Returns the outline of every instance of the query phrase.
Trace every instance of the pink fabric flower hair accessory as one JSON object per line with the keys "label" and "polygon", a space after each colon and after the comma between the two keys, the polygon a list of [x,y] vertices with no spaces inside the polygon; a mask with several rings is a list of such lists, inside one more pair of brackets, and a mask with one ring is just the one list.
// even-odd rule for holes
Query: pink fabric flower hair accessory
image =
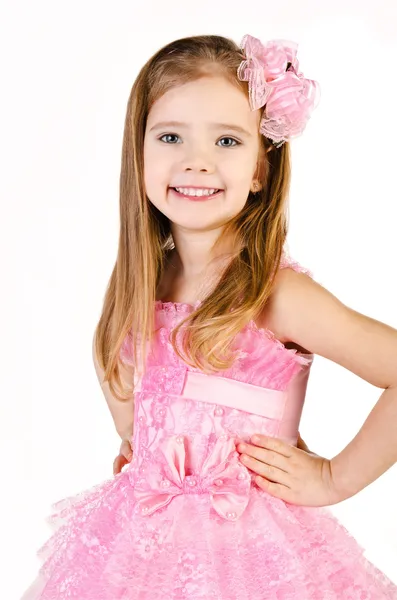
{"label": "pink fabric flower hair accessory", "polygon": [[300,135],[303,131],[313,111],[318,105],[320,98],[320,88],[318,82],[305,78],[299,70],[299,62],[296,57],[298,46],[295,42],[284,40],[271,40],[264,45],[260,40],[247,34],[243,38],[240,47],[244,52],[246,57],[239,66],[236,74],[241,81],[248,81],[249,87],[249,99],[251,110],[255,110],[267,104],[260,123],[260,132],[265,136],[271,139],[276,147],[282,146],[284,142]]}

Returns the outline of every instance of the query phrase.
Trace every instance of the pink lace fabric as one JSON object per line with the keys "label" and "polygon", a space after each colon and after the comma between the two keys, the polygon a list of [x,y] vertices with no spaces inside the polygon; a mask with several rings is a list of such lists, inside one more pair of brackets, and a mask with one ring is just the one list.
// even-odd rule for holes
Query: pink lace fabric
{"label": "pink lace fabric", "polygon": [[[167,337],[176,322],[195,307],[188,304],[157,301],[154,306],[157,329],[156,342],[149,352],[147,370],[135,391],[134,432],[132,440],[134,451],[132,462],[118,475],[76,495],[57,501],[48,520],[55,531],[36,554],[43,561],[38,575],[21,600],[183,600],[213,599],[220,600],[354,600],[397,599],[397,587],[374,565],[365,558],[362,548],[328,508],[316,508],[291,505],[271,496],[256,486],[252,473],[238,461],[234,439],[249,439],[252,434],[278,435],[285,416],[278,403],[287,400],[294,383],[304,374],[309,375],[313,357],[287,348],[270,332],[250,323],[235,339],[240,353],[233,366],[216,378],[230,393],[216,397],[212,391],[213,379],[201,383],[202,374],[181,362]],[[240,389],[255,397],[256,413],[247,410]],[[122,361],[132,362],[131,344],[127,336],[121,352]],[[189,398],[183,391],[189,378],[201,384]],[[313,275],[296,262],[285,259],[282,265]],[[299,425],[299,410],[290,423],[294,433]],[[293,400],[303,402],[305,390],[303,386]],[[267,404],[263,407],[256,401],[262,397]]]}

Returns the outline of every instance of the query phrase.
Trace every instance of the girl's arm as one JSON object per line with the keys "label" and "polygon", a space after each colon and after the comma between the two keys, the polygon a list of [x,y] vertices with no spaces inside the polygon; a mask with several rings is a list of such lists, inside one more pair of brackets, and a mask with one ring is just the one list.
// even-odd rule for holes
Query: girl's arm
{"label": "girl's arm", "polygon": [[342,493],[342,499],[346,499],[354,495],[378,478],[397,462],[397,386],[385,389],[360,430],[353,440],[336,456],[331,461],[333,479],[338,482],[338,486]]}
{"label": "girl's arm", "polygon": [[[104,373],[97,360],[95,349],[94,339],[92,347],[92,354],[95,368],[99,383],[107,403],[117,431],[122,440],[130,440],[133,433],[134,409],[134,400],[133,396],[127,401],[123,402],[114,397],[109,388],[108,382],[104,382]],[[120,376],[123,383],[130,387],[133,382],[133,373],[120,364]]]}
{"label": "girl's arm", "polygon": [[[297,344],[344,367],[376,387],[385,389],[355,438],[336,456],[331,461],[332,476],[342,500],[352,496],[374,481],[397,462],[397,330],[386,324],[364,315],[346,306],[332,294],[308,276],[288,268],[280,271],[276,277],[272,319],[278,326],[278,333]],[[345,402],[358,400],[347,398]]]}

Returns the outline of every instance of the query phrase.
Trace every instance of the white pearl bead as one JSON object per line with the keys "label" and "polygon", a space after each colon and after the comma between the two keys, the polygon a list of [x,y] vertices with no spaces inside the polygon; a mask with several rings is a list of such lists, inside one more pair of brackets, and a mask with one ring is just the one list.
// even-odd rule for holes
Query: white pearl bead
{"label": "white pearl bead", "polygon": [[216,414],[214,415],[220,416],[224,414],[224,409],[220,407],[217,407],[214,412]]}
{"label": "white pearl bead", "polygon": [[170,486],[170,482],[167,480],[162,480],[160,485],[162,486],[160,487],[166,488],[164,487],[168,487]]}
{"label": "white pearl bead", "polygon": [[195,486],[197,483],[198,482],[194,479],[189,480],[187,481],[188,485],[193,486]]}
{"label": "white pearl bead", "polygon": [[236,514],[235,512],[228,512],[226,516],[227,516],[228,519],[235,519],[237,515]]}
{"label": "white pearl bead", "polygon": [[214,479],[214,484],[218,486],[224,485],[223,484],[223,480],[221,479],[216,479],[215,481]]}
{"label": "white pearl bead", "polygon": [[223,441],[227,441],[229,438],[229,436],[227,434],[223,434],[218,438]]}
{"label": "white pearl bead", "polygon": [[244,480],[246,477],[245,473],[241,472],[240,474],[239,472],[238,479],[240,480]]}
{"label": "white pearl bead", "polygon": [[149,507],[144,506],[143,508],[142,506],[141,512],[145,514],[146,513],[147,513],[149,509],[147,508]]}
{"label": "white pearl bead", "polygon": [[177,443],[183,443],[184,439],[183,436],[178,436],[176,439]]}

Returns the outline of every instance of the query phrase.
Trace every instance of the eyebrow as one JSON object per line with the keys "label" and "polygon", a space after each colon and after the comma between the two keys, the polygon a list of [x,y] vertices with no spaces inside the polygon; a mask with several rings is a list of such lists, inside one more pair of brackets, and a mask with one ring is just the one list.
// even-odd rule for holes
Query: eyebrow
{"label": "eyebrow", "polygon": [[[223,123],[210,123],[210,128],[214,130],[223,129],[231,130],[249,137],[252,137],[252,135],[249,131],[242,127],[238,125]],[[158,123],[151,127],[149,131],[170,127],[188,128],[188,124],[178,121],[164,121]]]}

